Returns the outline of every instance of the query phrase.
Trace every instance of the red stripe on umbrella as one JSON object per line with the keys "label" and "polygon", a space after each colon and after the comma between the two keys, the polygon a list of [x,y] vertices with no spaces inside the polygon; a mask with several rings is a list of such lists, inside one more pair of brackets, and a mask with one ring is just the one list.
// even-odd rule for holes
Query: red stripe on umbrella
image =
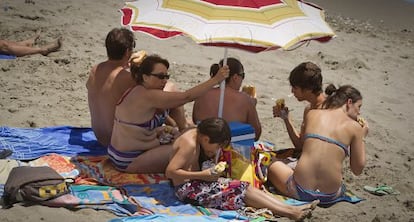
{"label": "red stripe on umbrella", "polygon": [[179,35],[182,35],[182,32],[176,31],[167,31],[154,28],[143,27],[139,26],[131,26],[131,29],[134,31],[139,31],[150,34],[160,39],[165,39]]}
{"label": "red stripe on umbrella", "polygon": [[126,26],[126,25],[130,24],[133,12],[132,9],[128,8],[122,8],[121,11],[123,15],[122,18],[122,25]]}

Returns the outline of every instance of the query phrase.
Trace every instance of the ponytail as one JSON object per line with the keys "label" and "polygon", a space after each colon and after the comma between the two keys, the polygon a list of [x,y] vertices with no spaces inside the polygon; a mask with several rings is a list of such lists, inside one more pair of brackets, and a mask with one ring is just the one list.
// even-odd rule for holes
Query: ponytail
{"label": "ponytail", "polygon": [[362,97],[359,91],[355,88],[350,85],[346,85],[342,86],[337,89],[333,84],[330,84],[325,90],[325,92],[328,96],[323,105],[323,108],[328,109],[333,109],[338,108],[342,106],[350,99],[352,100],[352,104],[362,99]]}

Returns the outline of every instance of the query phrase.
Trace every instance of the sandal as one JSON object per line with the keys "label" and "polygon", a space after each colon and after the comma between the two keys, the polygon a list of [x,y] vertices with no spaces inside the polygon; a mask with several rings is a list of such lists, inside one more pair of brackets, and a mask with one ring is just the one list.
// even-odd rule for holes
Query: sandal
{"label": "sandal", "polygon": [[391,186],[383,185],[379,185],[381,186],[374,187],[368,186],[364,186],[364,190],[372,194],[379,195],[377,196],[390,195],[395,195],[400,194],[400,192],[396,190],[394,190]]}

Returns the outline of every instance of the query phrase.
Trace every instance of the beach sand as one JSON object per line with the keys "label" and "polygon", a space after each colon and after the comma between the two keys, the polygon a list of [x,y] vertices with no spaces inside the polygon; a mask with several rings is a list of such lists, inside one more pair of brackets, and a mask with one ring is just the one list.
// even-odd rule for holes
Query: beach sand
{"label": "beach sand", "polygon": [[[288,106],[293,109],[292,113],[298,128],[301,121],[304,104],[291,97],[288,76],[291,69],[301,62],[312,61],[321,67],[325,85],[332,82],[337,85],[352,84],[361,91],[363,98],[362,115],[369,121],[370,131],[366,141],[367,164],[362,175],[357,177],[352,175],[347,164],[344,171],[344,180],[349,190],[365,200],[358,204],[340,203],[328,208],[316,208],[311,221],[414,221],[414,160],[414,93],[412,88],[414,81],[413,69],[414,65],[414,4],[407,1],[333,1],[319,0],[313,2],[325,8],[328,22],[338,35],[335,39],[325,44],[314,42],[293,51],[272,51],[256,54],[230,49],[228,54],[239,58],[244,65],[246,75],[245,84],[253,84],[257,87],[258,101],[257,107],[263,128],[261,139],[275,143],[278,148],[292,147],[282,120],[273,118],[271,108],[276,98],[285,98]],[[62,50],[48,56],[34,55],[11,60],[0,60],[0,125],[16,127],[40,127],[66,125],[90,127],[90,122],[85,85],[91,66],[106,59],[104,40],[109,30],[120,25],[121,14],[117,10],[123,6],[123,2],[110,0],[92,1],[74,0],[70,1],[34,0],[27,4],[22,0],[1,0],[0,5],[0,39],[21,40],[34,36],[36,30],[42,30],[39,45],[51,41],[60,36],[64,37]],[[184,37],[161,41],[143,34],[136,33],[137,49],[144,49],[151,53],[160,54],[171,62],[172,79],[183,91],[208,78],[209,66],[222,58],[224,50],[220,48],[201,47]],[[24,206],[16,205],[12,209],[0,210],[0,221],[106,221],[116,216],[108,212],[89,210],[72,211],[62,208],[51,208],[40,206]],[[378,184],[388,184],[400,191],[400,195],[379,197],[369,194],[362,189],[364,185],[376,186]],[[187,113],[191,115],[192,103],[185,105]]]}

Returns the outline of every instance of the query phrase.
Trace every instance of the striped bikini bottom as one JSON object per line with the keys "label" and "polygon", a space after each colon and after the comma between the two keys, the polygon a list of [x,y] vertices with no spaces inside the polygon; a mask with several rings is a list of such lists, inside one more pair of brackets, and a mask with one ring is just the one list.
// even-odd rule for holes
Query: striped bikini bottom
{"label": "striped bikini bottom", "polygon": [[137,158],[140,154],[144,153],[145,152],[140,150],[138,151],[119,151],[114,147],[111,145],[109,145],[107,151],[108,149],[108,153],[110,161],[111,161],[115,168],[121,171],[125,171],[131,162]]}

